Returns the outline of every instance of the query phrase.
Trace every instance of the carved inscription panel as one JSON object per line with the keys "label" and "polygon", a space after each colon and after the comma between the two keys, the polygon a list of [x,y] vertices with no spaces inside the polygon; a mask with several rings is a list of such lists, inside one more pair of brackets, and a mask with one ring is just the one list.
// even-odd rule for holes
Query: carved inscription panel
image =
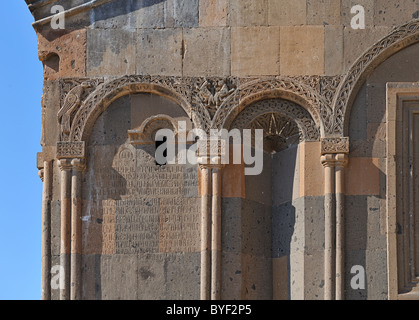
{"label": "carved inscription panel", "polygon": [[134,147],[127,144],[119,147],[105,146],[96,146],[94,151],[95,155],[95,161],[89,165],[84,186],[87,197],[84,202],[83,210],[84,232],[84,253],[121,254],[199,252],[200,226],[200,201],[198,197],[198,168],[186,165],[172,165],[160,166],[155,164],[153,146]]}

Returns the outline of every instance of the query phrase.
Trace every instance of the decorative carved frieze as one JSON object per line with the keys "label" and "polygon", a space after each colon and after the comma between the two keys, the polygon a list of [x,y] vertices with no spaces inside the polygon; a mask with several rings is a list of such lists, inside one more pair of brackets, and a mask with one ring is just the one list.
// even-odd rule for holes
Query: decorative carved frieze
{"label": "decorative carved frieze", "polygon": [[205,78],[203,84],[195,84],[195,90],[194,94],[193,99],[194,104],[200,104],[206,108],[212,118],[225,100],[225,99],[237,89],[236,85],[232,79]]}
{"label": "decorative carved frieze", "polygon": [[326,154],[348,154],[349,152],[349,137],[340,137],[338,138],[325,138],[321,139],[321,152],[323,155]]}
{"label": "decorative carved frieze", "polygon": [[61,142],[57,142],[57,159],[61,159],[80,158],[84,158],[85,156],[85,142],[83,141],[75,141],[71,142],[63,141],[59,141]]}
{"label": "decorative carved frieze", "polygon": [[194,126],[209,132],[210,128],[217,129],[228,127],[242,109],[257,101],[278,98],[291,101],[306,109],[316,124],[312,129],[317,137],[322,126],[325,132],[331,132],[330,128],[335,124],[334,114],[330,105],[342,77],[311,76],[291,77],[271,77],[262,79],[229,77],[229,78],[176,77],[132,75],[110,80],[106,83],[101,79],[61,79],[61,93],[63,97],[62,107],[58,116],[62,125],[62,141],[80,141],[84,139],[83,135],[92,127],[96,118],[112,101],[125,94],[144,92],[159,94],[179,104],[193,121]]}

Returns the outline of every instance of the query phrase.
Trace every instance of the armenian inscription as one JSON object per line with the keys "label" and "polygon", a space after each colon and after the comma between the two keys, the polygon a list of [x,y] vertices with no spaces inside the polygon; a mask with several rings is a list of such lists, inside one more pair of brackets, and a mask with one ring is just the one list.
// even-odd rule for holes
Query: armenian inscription
{"label": "armenian inscription", "polygon": [[162,166],[156,165],[154,158],[147,152],[141,148],[136,148],[129,146],[124,146],[119,149],[114,158],[111,165],[98,164],[94,170],[95,189],[91,196],[102,203],[102,254],[114,254],[169,253],[184,252],[199,252],[200,226],[199,228],[200,202],[198,195],[198,173],[197,168],[185,165],[172,165]]}

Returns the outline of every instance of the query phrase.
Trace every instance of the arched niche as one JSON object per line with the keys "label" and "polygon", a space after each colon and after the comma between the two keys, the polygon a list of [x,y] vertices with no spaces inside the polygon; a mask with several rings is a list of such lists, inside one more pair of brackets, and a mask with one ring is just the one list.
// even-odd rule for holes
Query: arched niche
{"label": "arched niche", "polygon": [[[153,94],[141,93],[125,95],[116,99],[100,114],[92,127],[87,146],[86,158],[87,166],[82,187],[83,199],[82,213],[83,225],[83,265],[82,278],[84,299],[199,299],[199,288],[200,240],[200,199],[198,193],[198,169],[196,165],[157,165],[155,159],[155,146],[152,135],[159,129],[173,129],[178,120],[188,120],[189,118],[183,108],[167,98]],[[130,135],[138,135],[142,140],[130,140]]]}
{"label": "arched niche", "polygon": [[[346,133],[350,138],[349,165],[345,176],[346,184],[346,267],[348,271],[354,265],[364,266],[367,274],[373,275],[367,281],[368,290],[363,291],[361,297],[352,290],[347,290],[347,299],[394,299],[401,298],[413,288],[409,285],[411,276],[409,266],[419,259],[413,257],[409,263],[410,252],[414,252],[409,242],[419,241],[415,235],[409,240],[409,230],[414,230],[403,212],[410,212],[415,216],[414,212],[407,207],[406,202],[415,201],[409,194],[409,166],[408,161],[410,144],[403,137],[415,128],[409,124],[404,113],[417,104],[417,83],[419,79],[419,63],[417,58],[419,51],[419,42],[400,49],[372,69],[357,93],[352,104],[348,105],[348,112],[346,120]],[[411,132],[413,141],[417,141],[417,129]],[[383,291],[380,287],[389,288]],[[408,103],[400,103],[404,99]]]}
{"label": "arched niche", "polygon": [[[322,236],[321,223],[308,223],[306,221],[321,220],[322,214],[321,209],[317,210],[314,205],[323,207],[322,188],[322,168],[320,164],[320,130],[307,110],[294,102],[283,99],[267,99],[254,102],[245,107],[231,122],[230,130],[262,129],[264,144],[262,174],[254,176],[244,176],[245,165],[228,165],[224,168],[223,185],[223,271],[223,294],[241,299],[274,299],[285,300],[321,296],[322,267]],[[317,268],[313,267],[308,273],[313,275],[313,281],[306,284],[304,267],[313,264],[314,260],[318,263]],[[314,191],[312,198],[307,197]],[[311,236],[314,241],[308,241]],[[230,153],[234,148],[230,146]],[[311,186],[317,184],[316,189]]]}

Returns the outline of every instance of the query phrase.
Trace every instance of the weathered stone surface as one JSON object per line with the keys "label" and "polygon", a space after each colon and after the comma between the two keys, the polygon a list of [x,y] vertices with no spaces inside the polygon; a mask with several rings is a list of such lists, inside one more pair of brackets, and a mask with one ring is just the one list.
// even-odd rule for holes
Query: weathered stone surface
{"label": "weathered stone surface", "polygon": [[340,25],[340,20],[341,0],[307,0],[307,24],[312,25]]}
{"label": "weathered stone surface", "polygon": [[250,27],[248,28],[232,28],[231,33],[231,75],[238,76],[272,75],[279,75],[279,45],[280,41],[279,36],[279,27]]}
{"label": "weathered stone surface", "polygon": [[405,1],[401,3],[395,3],[391,1],[381,0],[375,0],[374,25],[395,26],[403,24],[413,19],[418,18],[419,10],[419,2],[415,0],[411,1]]}
{"label": "weathered stone surface", "polygon": [[136,19],[135,18],[137,28],[164,28],[165,24],[165,19],[166,1],[158,0],[142,0],[133,2],[133,7],[135,11]]}
{"label": "weathered stone surface", "polygon": [[183,46],[182,29],[149,29],[139,30],[137,41],[136,69],[139,74],[164,75],[178,76],[182,75],[182,54]]}
{"label": "weathered stone surface", "polygon": [[47,80],[55,80],[65,76],[68,77],[84,77],[86,74],[86,45],[87,41],[86,30],[78,30],[51,39],[42,34],[38,33],[38,52],[40,60],[48,67],[51,60],[49,60],[53,54],[59,57],[56,64],[55,62],[50,69],[44,67],[44,78]]}
{"label": "weathered stone surface", "polygon": [[262,26],[267,25],[268,8],[267,4],[267,0],[254,1],[250,0],[230,0],[229,3],[229,19],[228,21],[230,26],[234,27],[257,26]]}
{"label": "weathered stone surface", "polygon": [[346,195],[379,195],[379,176],[378,159],[370,158],[351,158],[349,162],[346,174]]}
{"label": "weathered stone surface", "polygon": [[306,142],[299,145],[300,152],[299,159],[300,159],[299,163],[300,167],[299,172],[300,182],[299,180],[300,192],[300,196],[322,196],[324,193],[324,169],[320,161],[313,161],[313,159],[319,159],[321,152],[321,142]]}
{"label": "weathered stone surface", "polygon": [[91,11],[91,15],[94,17],[92,23],[92,28],[111,29],[117,29],[121,26],[125,26],[125,28],[136,28],[136,16],[133,10],[133,0],[125,0],[123,4],[112,2],[105,3],[104,5],[96,7]]}
{"label": "weathered stone surface", "polygon": [[192,28],[184,31],[184,45],[183,74],[186,76],[226,76],[230,75],[230,30],[226,28]]}
{"label": "weathered stone surface", "polygon": [[165,28],[181,27],[188,28],[198,27],[199,23],[199,0],[191,0],[187,1],[177,0],[166,0],[165,19]]}
{"label": "weathered stone surface", "polygon": [[297,0],[293,1],[281,0],[268,0],[269,11],[268,14],[268,25],[272,26],[293,25],[299,25],[306,24],[307,16],[307,7],[306,0]]}
{"label": "weathered stone surface", "polygon": [[330,76],[342,74],[343,68],[342,70],[343,65],[344,47],[343,26],[325,26],[325,44],[324,53],[325,51],[324,64],[325,69],[324,71],[325,75]]}
{"label": "weathered stone surface", "polygon": [[[272,180],[272,193],[267,195],[270,198],[272,198],[272,205],[278,205],[300,197],[300,165],[300,158],[299,160],[300,153],[298,147],[294,147],[275,154],[273,157],[272,164],[270,168],[273,171],[269,174]],[[266,178],[261,180],[266,182]],[[272,195],[277,195],[273,197]]]}
{"label": "weathered stone surface", "polygon": [[[136,46],[135,45],[135,34],[132,30],[98,29],[92,29],[87,31],[87,37],[88,41],[87,48],[87,75],[91,77],[107,75],[108,76],[112,76],[135,73]],[[109,63],[109,61],[114,61],[114,63]]]}
{"label": "weathered stone surface", "polygon": [[200,0],[199,5],[199,26],[202,27],[216,27],[216,26],[220,27],[227,26],[228,6],[229,0]]}
{"label": "weathered stone surface", "polygon": [[295,27],[285,26],[281,27],[280,38],[280,71],[282,75],[287,75],[291,76],[300,75],[306,75],[311,74],[320,75],[324,74],[324,26],[297,26]]}

